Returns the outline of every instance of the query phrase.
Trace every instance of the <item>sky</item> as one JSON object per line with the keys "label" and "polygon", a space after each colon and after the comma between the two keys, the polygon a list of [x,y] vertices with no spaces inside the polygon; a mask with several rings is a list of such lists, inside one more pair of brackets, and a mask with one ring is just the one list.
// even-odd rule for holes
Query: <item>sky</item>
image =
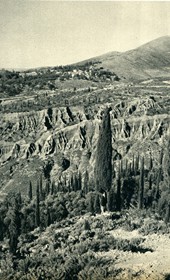
{"label": "sky", "polygon": [[112,51],[124,51],[135,48],[154,39],[163,36],[170,35],[170,2],[161,2],[155,1],[151,2],[105,1],[66,1],[16,0],[0,0],[0,68],[29,68],[45,66],[53,66],[69,64],[93,57]]}

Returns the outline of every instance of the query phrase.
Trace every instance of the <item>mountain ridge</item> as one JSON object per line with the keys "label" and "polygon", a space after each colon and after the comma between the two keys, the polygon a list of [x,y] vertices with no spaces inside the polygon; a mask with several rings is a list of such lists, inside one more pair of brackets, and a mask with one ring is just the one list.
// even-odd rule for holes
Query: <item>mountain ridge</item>
{"label": "mountain ridge", "polygon": [[77,65],[81,65],[88,62],[92,61],[98,63],[97,66],[98,67],[108,68],[106,69],[113,71],[122,78],[126,78],[128,80],[144,80],[150,78],[170,77],[170,36],[164,36],[153,40],[138,47],[134,49],[123,52],[111,52],[74,64]]}

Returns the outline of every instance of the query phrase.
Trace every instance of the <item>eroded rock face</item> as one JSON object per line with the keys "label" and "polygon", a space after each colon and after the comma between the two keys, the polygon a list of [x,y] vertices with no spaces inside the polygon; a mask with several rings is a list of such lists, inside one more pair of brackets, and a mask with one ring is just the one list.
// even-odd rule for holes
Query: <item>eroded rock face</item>
{"label": "eroded rock face", "polygon": [[[36,160],[42,164],[49,159],[54,161],[50,173],[51,179],[56,180],[63,172],[68,175],[78,170],[84,173],[87,169],[91,176],[93,175],[96,147],[98,139],[100,124],[105,107],[109,106],[111,109],[110,113],[111,117],[113,144],[113,160],[116,161],[122,158],[132,158],[133,154],[139,153],[149,157],[151,153],[156,163],[162,145],[166,140],[170,132],[169,124],[170,118],[168,114],[159,114],[151,116],[147,115],[149,109],[157,106],[156,102],[151,98],[141,99],[137,98],[130,101],[121,101],[115,104],[96,104],[88,108],[83,106],[55,108],[50,108],[35,112],[13,113],[1,115],[0,127],[1,129],[0,152],[0,162],[1,166],[0,171],[4,170],[5,165],[7,171],[11,163],[17,162],[24,173],[31,180],[31,172],[25,172],[30,168],[33,161]],[[7,182],[2,177],[1,182],[2,186]],[[14,177],[18,173],[17,168],[13,173]],[[34,174],[37,171],[33,170]]]}

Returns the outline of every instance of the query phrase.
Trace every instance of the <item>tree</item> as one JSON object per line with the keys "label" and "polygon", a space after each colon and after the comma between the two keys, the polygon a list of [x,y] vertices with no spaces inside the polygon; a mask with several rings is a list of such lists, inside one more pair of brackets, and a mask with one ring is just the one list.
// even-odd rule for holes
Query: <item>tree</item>
{"label": "tree", "polygon": [[111,187],[112,183],[112,137],[110,119],[110,108],[106,108],[103,119],[101,127],[99,134],[99,137],[97,147],[96,155],[95,174],[95,184],[96,190],[103,193],[109,191]]}
{"label": "tree", "polygon": [[136,176],[138,172],[139,168],[139,154],[138,154],[135,161],[135,170],[134,168],[135,174],[134,175]]}
{"label": "tree", "polygon": [[148,180],[149,186],[150,191],[152,188],[152,182],[153,178],[151,177],[153,177],[151,173],[149,173],[148,178],[149,176]]}
{"label": "tree", "polygon": [[41,201],[45,199],[45,196],[43,190],[42,178],[42,174],[40,175],[39,186],[39,197]]}
{"label": "tree", "polygon": [[88,223],[88,220],[85,220],[84,223],[84,230],[88,231],[88,230],[92,229],[90,227],[89,221]]}
{"label": "tree", "polygon": [[165,219],[165,223],[168,223],[170,220],[170,203],[168,203],[168,205],[166,207]]}
{"label": "tree", "polygon": [[82,176],[80,172],[78,174],[78,190],[81,190],[82,186]]}
{"label": "tree", "polygon": [[160,196],[159,186],[161,181],[162,168],[159,168],[157,175],[156,182],[156,189],[155,196],[155,200],[158,201]]}
{"label": "tree", "polygon": [[30,201],[31,201],[33,196],[32,193],[32,184],[30,180],[28,195]]}
{"label": "tree", "polygon": [[108,193],[107,203],[107,207],[108,211],[114,211],[115,209],[116,204],[115,197],[114,189],[112,188],[111,188]]}
{"label": "tree", "polygon": [[139,195],[138,208],[141,209],[143,208],[143,203],[144,187],[144,158],[142,158],[141,161],[140,171],[139,186]]}
{"label": "tree", "polygon": [[151,156],[150,154],[149,165],[149,171],[151,171],[153,167],[153,161]]}
{"label": "tree", "polygon": [[51,185],[51,195],[53,195],[55,191],[55,185],[54,180]]}
{"label": "tree", "polygon": [[135,175],[135,160],[134,155],[133,153],[132,164],[132,175]]}
{"label": "tree", "polygon": [[89,189],[89,176],[87,171],[86,171],[84,176],[83,189],[85,194],[87,194]]}
{"label": "tree", "polygon": [[134,178],[130,176],[127,179],[127,177],[123,179],[122,186],[122,191],[121,196],[122,206],[126,207],[124,208],[129,208],[132,199],[134,194],[136,183]]}
{"label": "tree", "polygon": [[48,181],[46,182],[45,191],[45,196],[47,197],[49,195],[50,191],[50,182]]}
{"label": "tree", "polygon": [[48,227],[51,223],[51,217],[50,213],[49,208],[47,208],[46,221],[46,226]]}
{"label": "tree", "polygon": [[162,161],[163,169],[164,180],[168,188],[170,189],[170,140],[168,140],[167,143],[166,148],[165,146],[164,156]]}
{"label": "tree", "polygon": [[20,210],[21,206],[18,201],[17,196],[13,198],[12,206],[9,212],[10,221],[9,228],[9,244],[10,252],[13,254],[17,253],[16,252],[18,242],[18,238],[20,234],[21,225],[20,214]]}
{"label": "tree", "polygon": [[91,195],[89,199],[88,208],[89,208],[89,212],[93,215],[95,211],[94,210],[94,201],[92,195]]}
{"label": "tree", "polygon": [[95,198],[94,205],[94,211],[95,213],[99,213],[100,215],[101,212],[100,201],[98,193]]}
{"label": "tree", "polygon": [[119,177],[116,182],[117,187],[116,198],[116,209],[117,211],[121,211],[121,203],[122,205],[121,200],[121,181]]}
{"label": "tree", "polygon": [[39,206],[40,200],[40,195],[39,188],[39,184],[37,184],[36,195],[36,201],[35,216],[35,223],[36,227],[39,227],[40,225],[40,204]]}

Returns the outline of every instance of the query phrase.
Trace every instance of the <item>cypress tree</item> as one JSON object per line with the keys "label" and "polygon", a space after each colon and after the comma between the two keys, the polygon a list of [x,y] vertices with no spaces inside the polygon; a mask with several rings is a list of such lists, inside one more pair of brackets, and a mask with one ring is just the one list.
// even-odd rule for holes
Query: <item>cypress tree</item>
{"label": "cypress tree", "polygon": [[76,175],[73,175],[73,191],[77,192],[75,191],[79,190],[79,183],[78,179]]}
{"label": "cypress tree", "polygon": [[148,183],[149,181],[149,188],[151,191],[152,187],[152,174],[149,174]]}
{"label": "cypress tree", "polygon": [[100,214],[101,212],[100,202],[99,195],[97,194],[94,201],[94,212]]}
{"label": "cypress tree", "polygon": [[19,213],[20,206],[18,202],[16,197],[14,197],[14,201],[11,209],[10,216],[9,233],[9,244],[10,252],[13,254],[17,253],[16,252],[18,242],[18,238],[20,234],[21,224],[20,215],[20,211]]}
{"label": "cypress tree", "polygon": [[93,216],[94,212],[94,201],[92,196],[90,196],[89,203],[88,202],[89,209],[89,213],[90,211]]}
{"label": "cypress tree", "polygon": [[125,159],[125,177],[128,177],[129,173],[129,170],[128,161],[129,160]]}
{"label": "cypress tree", "polygon": [[151,156],[150,155],[149,164],[149,171],[151,171],[153,167],[153,161]]}
{"label": "cypress tree", "polygon": [[37,185],[36,194],[36,201],[35,216],[35,223],[36,227],[39,227],[40,225],[40,204],[39,206],[40,200],[40,195],[39,188],[39,184]]}
{"label": "cypress tree", "polygon": [[51,217],[50,212],[48,207],[47,209],[46,222],[46,226],[49,226],[51,223]]}
{"label": "cypress tree", "polygon": [[134,155],[133,153],[132,164],[132,175],[135,175],[135,160]]}
{"label": "cypress tree", "polygon": [[96,155],[95,174],[95,184],[96,190],[100,191],[101,192],[106,192],[110,190],[112,183],[112,137],[110,119],[110,109],[106,108],[103,119],[100,131],[99,133],[99,137],[97,147]]}
{"label": "cypress tree", "polygon": [[162,166],[163,160],[163,148],[160,152],[159,161],[160,166]]}
{"label": "cypress tree", "polygon": [[72,173],[70,180],[70,191],[74,191],[74,178]]}
{"label": "cypress tree", "polygon": [[84,186],[83,187],[85,195],[86,194],[88,193],[89,178],[88,173],[86,170],[84,177]]}
{"label": "cypress tree", "polygon": [[42,175],[40,175],[39,186],[39,194],[40,200],[43,200],[44,196],[43,192],[42,179]]}
{"label": "cypress tree", "polygon": [[166,223],[170,222],[170,203],[168,203],[168,205],[166,207],[165,219],[165,223]]}
{"label": "cypress tree", "polygon": [[30,201],[31,201],[33,196],[32,191],[32,184],[30,180],[29,189],[28,196]]}
{"label": "cypress tree", "polygon": [[157,174],[156,183],[156,187],[155,200],[158,201],[160,196],[159,191],[159,187],[161,179],[161,176],[162,170],[160,167],[159,170]]}
{"label": "cypress tree", "polygon": [[120,179],[121,173],[121,169],[120,169],[121,167],[119,166],[117,178],[116,183],[116,209],[117,211],[121,211],[121,177]]}
{"label": "cypress tree", "polygon": [[48,180],[46,183],[45,191],[45,195],[48,196],[50,192],[50,184]]}
{"label": "cypress tree", "polygon": [[144,158],[142,158],[141,161],[140,172],[139,187],[139,197],[138,208],[141,209],[143,208],[143,203],[144,187]]}
{"label": "cypress tree", "polygon": [[116,205],[115,200],[115,196],[113,188],[112,187],[108,193],[107,203],[107,207],[108,211],[114,211],[115,209],[115,203]]}
{"label": "cypress tree", "polygon": [[169,189],[170,191],[170,140],[168,140],[166,145],[165,147],[164,156],[162,161],[163,173],[165,183]]}
{"label": "cypress tree", "polygon": [[138,154],[135,161],[135,177],[137,175],[139,168],[139,154]]}
{"label": "cypress tree", "polygon": [[50,192],[52,196],[55,192],[55,185],[54,180],[51,184],[51,192]]}
{"label": "cypress tree", "polygon": [[80,171],[78,174],[78,190],[81,190],[82,186],[82,177]]}
{"label": "cypress tree", "polygon": [[[0,241],[3,241],[3,238],[4,238],[4,233],[5,233],[5,230],[4,229],[5,229],[4,222],[3,222],[3,217],[1,217],[1,215],[0,215]],[[1,214],[1,213],[0,213]]]}

